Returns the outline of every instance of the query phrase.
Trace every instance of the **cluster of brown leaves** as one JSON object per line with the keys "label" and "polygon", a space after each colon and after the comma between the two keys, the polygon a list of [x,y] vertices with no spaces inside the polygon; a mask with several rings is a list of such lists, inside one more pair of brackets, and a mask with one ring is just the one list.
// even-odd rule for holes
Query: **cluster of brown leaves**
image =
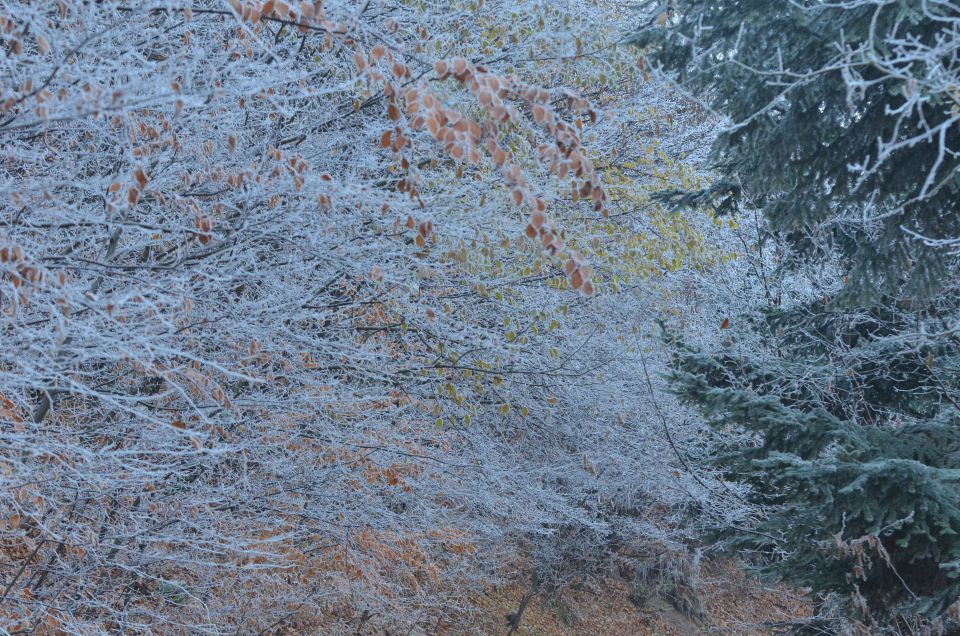
{"label": "cluster of brown leaves", "polygon": [[[398,183],[398,189],[414,198],[420,181],[419,174],[407,150],[410,145],[401,125],[404,118],[411,131],[426,131],[451,159],[460,164],[472,165],[480,162],[484,150],[510,187],[513,203],[528,212],[526,235],[538,241],[547,257],[554,258],[567,249],[555,222],[546,215],[547,203],[532,191],[517,158],[500,143],[501,135],[512,125],[519,124],[524,118],[516,104],[529,114],[529,118],[549,134],[550,142],[537,147],[539,161],[558,179],[573,177],[584,181],[574,189],[574,200],[593,200],[593,210],[607,216],[606,206],[609,199],[587,150],[581,145],[582,118],[574,124],[567,123],[552,105],[550,91],[526,83],[513,76],[501,76],[463,58],[436,61],[434,71],[439,80],[453,78],[473,95],[484,116],[480,121],[444,104],[443,100],[422,81],[399,86],[394,82],[412,79],[409,67],[393,58],[391,52],[378,45],[367,55],[358,52],[353,58],[358,70],[371,84],[381,84],[388,99],[387,115],[397,125],[382,132],[379,145],[397,155],[407,176]],[[570,250],[564,271],[573,287],[588,296],[593,294],[592,271],[580,254]],[[561,100],[571,112],[596,120],[596,114],[585,98],[571,91],[565,91]],[[402,100],[403,112],[397,106]]]}

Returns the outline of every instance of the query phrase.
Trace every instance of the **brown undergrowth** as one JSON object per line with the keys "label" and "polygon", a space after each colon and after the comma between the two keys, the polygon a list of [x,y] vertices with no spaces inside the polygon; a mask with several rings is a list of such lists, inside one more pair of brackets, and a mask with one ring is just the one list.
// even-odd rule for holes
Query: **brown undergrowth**
{"label": "brown undergrowth", "polygon": [[[639,636],[686,636],[700,634],[716,634],[730,636],[758,636],[776,633],[777,626],[810,615],[810,607],[799,592],[783,587],[768,586],[741,570],[730,560],[721,559],[704,562],[698,585],[705,615],[699,620],[676,609],[667,597],[651,598],[638,605],[634,584],[618,576],[610,576],[595,588],[567,589],[551,600],[535,595],[524,611],[516,636],[578,636],[582,635]],[[477,611],[456,625],[448,625],[439,632],[442,636],[471,636],[506,635],[509,630],[509,615],[515,612],[527,590],[518,584],[494,590],[476,601]]]}

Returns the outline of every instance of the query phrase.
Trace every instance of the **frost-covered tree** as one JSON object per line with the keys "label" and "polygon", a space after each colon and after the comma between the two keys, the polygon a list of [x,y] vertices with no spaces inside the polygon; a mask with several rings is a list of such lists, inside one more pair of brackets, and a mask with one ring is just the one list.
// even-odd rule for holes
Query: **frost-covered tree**
{"label": "frost-covered tree", "polygon": [[753,258],[758,282],[768,292],[759,309],[736,313],[727,343],[716,350],[690,347],[679,338],[674,383],[679,395],[700,407],[723,430],[752,432],[752,444],[726,443],[719,453],[720,464],[753,486],[754,501],[767,507],[745,542],[782,552],[775,566],[790,579],[821,593],[837,592],[849,599],[848,614],[875,630],[922,615],[936,620],[960,595],[960,371],[957,239],[960,233],[960,5],[952,1],[853,0],[848,2],[744,1],[723,3],[691,1],[671,2],[636,38],[656,68],[728,122],[714,147],[714,165],[725,180],[697,195],[669,194],[664,198],[678,203],[747,204],[763,211],[769,234]]}
{"label": "frost-covered tree", "polygon": [[[654,542],[679,549],[668,529],[690,503],[727,515],[710,475],[691,478],[663,433],[638,372],[654,353],[643,340],[654,316],[684,308],[700,277],[730,259],[722,226],[706,215],[677,216],[648,197],[651,189],[700,187],[689,136],[710,130],[710,119],[679,110],[616,43],[635,14],[615,4],[516,0],[441,3],[329,0],[313,2],[30,2],[0,1],[0,629],[13,633],[250,633],[355,631],[368,622],[427,628],[469,609],[469,597],[507,577],[530,579],[544,589],[583,579],[628,547]],[[664,403],[663,424],[682,425],[684,411]],[[696,435],[689,425],[672,431],[678,443]]]}

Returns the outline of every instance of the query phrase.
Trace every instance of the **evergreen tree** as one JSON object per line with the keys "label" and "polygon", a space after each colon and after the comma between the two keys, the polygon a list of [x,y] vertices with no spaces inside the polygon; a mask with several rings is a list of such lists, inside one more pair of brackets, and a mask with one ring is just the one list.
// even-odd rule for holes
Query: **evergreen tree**
{"label": "evergreen tree", "polygon": [[743,541],[786,550],[775,569],[795,583],[846,597],[849,616],[876,629],[923,618],[936,621],[960,595],[960,303],[957,272],[960,221],[960,5],[950,1],[870,0],[831,3],[809,0],[676,1],[633,38],[655,68],[730,122],[714,145],[714,165],[723,180],[699,197],[664,195],[678,204],[728,203],[745,195],[765,214],[768,246],[786,295],[771,295],[769,305],[736,321],[723,351],[699,351],[685,344],[677,331],[673,383],[678,395],[697,406],[719,427],[749,431],[755,444],[722,444],[716,459],[734,475],[749,482],[765,514]]}

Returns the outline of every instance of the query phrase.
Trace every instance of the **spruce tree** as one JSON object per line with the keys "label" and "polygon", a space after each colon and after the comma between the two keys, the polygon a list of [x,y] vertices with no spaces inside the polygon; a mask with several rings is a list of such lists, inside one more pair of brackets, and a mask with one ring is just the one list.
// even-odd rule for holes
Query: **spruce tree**
{"label": "spruce tree", "polygon": [[672,3],[634,36],[648,64],[729,122],[712,149],[719,185],[699,196],[663,196],[676,203],[730,208],[745,196],[763,212],[769,250],[774,250],[780,277],[794,293],[770,299],[769,305],[735,320],[722,350],[700,351],[684,343],[682,333],[669,332],[676,345],[673,388],[721,429],[751,433],[753,444],[720,443],[716,459],[731,475],[748,482],[765,514],[740,541],[783,550],[771,566],[792,582],[846,599],[847,616],[878,630],[923,619],[937,623],[960,596],[960,292],[957,257],[960,246],[960,3],[940,0],[855,0],[829,3],[816,0],[680,0]]}

